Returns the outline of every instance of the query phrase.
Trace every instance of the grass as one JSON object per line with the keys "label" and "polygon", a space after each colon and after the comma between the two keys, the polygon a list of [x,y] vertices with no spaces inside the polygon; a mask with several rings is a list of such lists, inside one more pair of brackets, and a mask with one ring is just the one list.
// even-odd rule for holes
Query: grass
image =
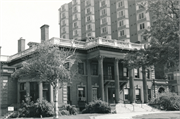
{"label": "grass", "polygon": [[132,118],[134,119],[180,119],[180,112],[178,113],[179,112],[175,113],[161,113],[149,114],[145,114],[140,116],[136,116]]}

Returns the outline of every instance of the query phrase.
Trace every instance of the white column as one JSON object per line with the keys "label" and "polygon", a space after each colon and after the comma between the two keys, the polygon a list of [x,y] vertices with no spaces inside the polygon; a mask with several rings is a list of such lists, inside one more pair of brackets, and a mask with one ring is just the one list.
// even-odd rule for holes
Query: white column
{"label": "white column", "polygon": [[53,103],[54,101],[54,94],[53,96],[54,92],[53,91],[53,87],[50,83],[50,102]]}
{"label": "white column", "polygon": [[42,82],[39,82],[39,100],[42,101],[43,97],[43,89]]}

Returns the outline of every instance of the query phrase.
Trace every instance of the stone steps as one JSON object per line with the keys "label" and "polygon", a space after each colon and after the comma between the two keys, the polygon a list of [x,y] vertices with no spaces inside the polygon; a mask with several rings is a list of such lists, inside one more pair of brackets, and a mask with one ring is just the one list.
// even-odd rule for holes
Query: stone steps
{"label": "stone steps", "polygon": [[160,111],[151,107],[146,104],[126,104],[118,103],[120,104],[116,104],[116,112],[117,114],[127,112],[151,112]]}

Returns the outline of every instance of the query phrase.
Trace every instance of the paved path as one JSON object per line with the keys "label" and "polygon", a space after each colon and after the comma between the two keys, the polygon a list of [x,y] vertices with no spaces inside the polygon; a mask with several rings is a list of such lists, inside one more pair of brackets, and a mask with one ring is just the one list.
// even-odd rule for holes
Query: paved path
{"label": "paved path", "polygon": [[104,114],[106,115],[96,116],[90,116],[91,119],[134,119],[132,117],[145,114],[149,114],[160,113],[171,113],[180,112],[178,111],[167,111],[169,112],[165,111],[160,111],[156,112],[131,112],[127,113],[115,114],[106,114],[108,115]]}

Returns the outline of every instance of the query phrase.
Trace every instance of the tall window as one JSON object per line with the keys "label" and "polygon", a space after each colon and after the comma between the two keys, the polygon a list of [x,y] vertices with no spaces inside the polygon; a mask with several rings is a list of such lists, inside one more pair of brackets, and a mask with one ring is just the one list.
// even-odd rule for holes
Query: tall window
{"label": "tall window", "polygon": [[129,89],[127,88],[125,88],[124,91],[125,100],[129,100]]}
{"label": "tall window", "polygon": [[125,66],[123,69],[123,76],[128,77],[128,70]]}
{"label": "tall window", "polygon": [[62,13],[62,18],[65,18],[65,13]]}
{"label": "tall window", "polygon": [[152,99],[151,98],[151,89],[148,89],[148,100]]}
{"label": "tall window", "polygon": [[70,86],[67,86],[67,103],[70,104],[71,104],[70,95]]}
{"label": "tall window", "polygon": [[107,31],[107,27],[103,27],[102,29],[102,33],[108,32]]}
{"label": "tall window", "polygon": [[139,68],[135,69],[134,70],[134,74],[135,78],[139,78]]}
{"label": "tall window", "polygon": [[125,35],[124,32],[124,30],[120,31],[120,37]]}
{"label": "tall window", "polygon": [[92,64],[92,68],[91,72],[93,72],[90,74],[94,75],[98,75],[98,65],[96,64]]}
{"label": "tall window", "polygon": [[112,66],[108,66],[108,73],[107,71],[108,75],[108,80],[112,80],[113,78],[113,73],[112,75],[113,70],[112,72],[113,68]]}
{"label": "tall window", "polygon": [[119,27],[124,25],[124,23],[122,19],[120,22],[119,20]]}
{"label": "tall window", "polygon": [[78,100],[81,101],[85,101],[86,100],[85,93],[85,87],[78,87]]}
{"label": "tall window", "polygon": [[65,10],[65,6],[62,6],[62,10]]}
{"label": "tall window", "polygon": [[50,84],[45,82],[43,82],[43,98],[48,101],[50,101]]}
{"label": "tall window", "polygon": [[84,74],[84,63],[78,63],[78,73],[80,74]]}
{"label": "tall window", "polygon": [[65,29],[65,26],[62,30],[63,32],[67,31]]}
{"label": "tall window", "polygon": [[20,83],[20,102],[22,102],[22,100],[26,100],[25,99],[26,92],[25,83]]}
{"label": "tall window", "polygon": [[141,24],[140,25],[140,30],[141,30],[145,28],[145,24],[143,23]]}
{"label": "tall window", "polygon": [[139,19],[143,19],[144,17],[144,13],[140,13],[139,15]]}
{"label": "tall window", "polygon": [[74,30],[74,34],[72,35],[78,35],[78,31],[76,30]]}
{"label": "tall window", "polygon": [[97,95],[98,91],[97,93],[97,88],[93,88],[92,91],[92,98],[93,100],[97,100]]}
{"label": "tall window", "polygon": [[91,36],[93,34],[89,33],[88,32],[87,36]]}
{"label": "tall window", "polygon": [[65,20],[64,21],[63,19],[62,24],[65,25]]}
{"label": "tall window", "polygon": [[141,100],[140,97],[140,89],[136,88],[135,92],[136,96],[136,100]]}
{"label": "tall window", "polygon": [[[32,97],[31,100],[32,101],[36,101],[39,97],[39,88],[37,87],[39,87],[37,82],[30,82],[30,96]],[[44,96],[44,95],[43,94],[43,96]]]}
{"label": "tall window", "polygon": [[146,78],[148,78],[149,80],[150,76],[150,70],[148,68],[146,71]]}

